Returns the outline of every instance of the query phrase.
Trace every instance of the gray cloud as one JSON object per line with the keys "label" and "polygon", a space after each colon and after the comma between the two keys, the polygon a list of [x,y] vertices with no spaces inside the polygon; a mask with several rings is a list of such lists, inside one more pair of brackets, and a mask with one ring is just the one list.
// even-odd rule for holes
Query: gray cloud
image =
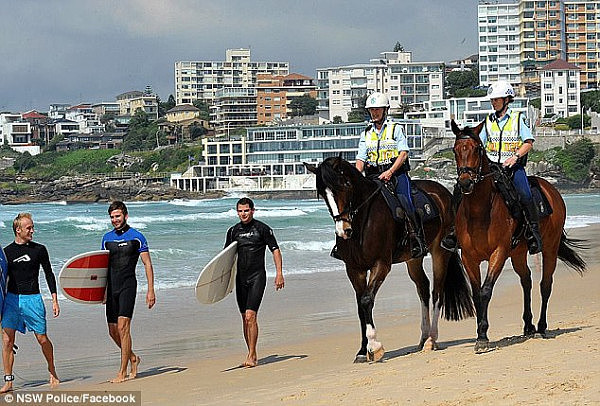
{"label": "gray cloud", "polygon": [[413,53],[413,61],[445,61],[477,53],[477,0],[395,0],[366,1],[346,0],[229,0],[217,1],[195,0],[60,0],[21,0],[13,2],[0,13],[0,32],[3,54],[0,58],[0,110],[22,111],[32,109],[46,110],[49,104],[55,102],[69,103],[111,101],[119,93],[151,85],[163,100],[174,93],[174,62],[178,60],[224,60],[226,48],[251,47],[253,60],[288,61],[292,71],[315,77],[315,68],[366,62],[383,51],[392,49],[397,40]]}

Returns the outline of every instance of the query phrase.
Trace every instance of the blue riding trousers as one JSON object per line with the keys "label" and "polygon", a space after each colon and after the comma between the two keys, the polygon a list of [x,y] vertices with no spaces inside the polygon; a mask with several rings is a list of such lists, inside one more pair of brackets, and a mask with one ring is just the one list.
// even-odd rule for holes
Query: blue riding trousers
{"label": "blue riding trousers", "polygon": [[397,181],[395,190],[396,194],[400,201],[404,209],[411,215],[415,213],[415,208],[412,199],[410,189],[410,180],[405,171],[395,176]]}
{"label": "blue riding trousers", "polygon": [[513,182],[523,204],[531,203],[532,199],[531,191],[527,177],[524,169],[522,165],[518,164],[513,167]]}

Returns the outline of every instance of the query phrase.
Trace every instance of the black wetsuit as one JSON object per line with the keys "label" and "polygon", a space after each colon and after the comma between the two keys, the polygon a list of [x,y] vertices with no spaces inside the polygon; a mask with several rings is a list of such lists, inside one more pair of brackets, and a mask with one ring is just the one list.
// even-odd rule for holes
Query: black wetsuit
{"label": "black wetsuit", "polygon": [[44,245],[31,241],[24,244],[18,244],[14,242],[5,247],[4,251],[7,258],[8,266],[8,278],[7,291],[14,294],[23,294],[27,295],[40,293],[39,280],[39,272],[40,266],[43,268],[50,293],[56,293],[56,280],[51,268],[48,251]]}
{"label": "black wetsuit", "polygon": [[233,226],[228,230],[225,248],[234,241],[238,242],[237,252],[238,252],[237,264],[236,287],[236,297],[240,312],[243,313],[247,310],[253,310],[257,312],[260,306],[266,284],[265,253],[265,248],[268,246],[271,252],[279,248],[273,232],[271,228],[263,222],[254,219],[248,224],[239,223]]}
{"label": "black wetsuit", "polygon": [[102,241],[102,248],[110,251],[109,256],[109,270],[107,280],[107,292],[106,315],[108,323],[117,323],[120,316],[125,317],[132,318],[135,302],[137,287],[137,281],[135,271],[140,253],[149,251],[146,239],[139,231],[127,225],[122,230],[113,230],[105,234]]}

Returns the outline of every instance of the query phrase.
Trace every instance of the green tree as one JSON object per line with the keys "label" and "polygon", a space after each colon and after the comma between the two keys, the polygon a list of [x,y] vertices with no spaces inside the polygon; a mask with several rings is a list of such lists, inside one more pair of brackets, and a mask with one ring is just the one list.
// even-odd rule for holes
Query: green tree
{"label": "green tree", "polygon": [[[581,114],[577,115],[574,115],[566,118],[566,124],[572,129],[580,129],[581,127]],[[588,116],[584,114],[583,118],[584,122],[584,128],[589,126],[591,122],[591,118]]]}
{"label": "green tree", "polygon": [[343,123],[342,117],[338,115],[337,115],[333,117],[333,124],[338,124]]}
{"label": "green tree", "polygon": [[358,110],[352,110],[352,111],[348,113],[348,122],[351,123],[364,122],[362,121],[368,120],[368,116],[365,112]]}
{"label": "green tree", "polygon": [[210,115],[209,106],[205,101],[198,99],[193,101],[193,105],[200,110],[200,114],[199,116],[202,120],[209,121],[210,119]]}
{"label": "green tree", "polygon": [[176,102],[173,95],[171,93],[168,98],[167,102],[160,102],[160,99],[159,102],[159,117],[163,117],[165,116],[167,111],[176,106]]}
{"label": "green tree", "polygon": [[399,41],[397,41],[393,49],[394,52],[403,52],[405,51],[403,46],[402,45]]}
{"label": "green tree", "polygon": [[581,105],[585,107],[586,110],[590,109],[595,112],[600,113],[600,90],[594,90],[596,91],[582,92],[580,94]]}
{"label": "green tree", "polygon": [[539,110],[541,110],[541,98],[533,98],[535,99],[531,99],[530,102],[531,105]]}
{"label": "green tree", "polygon": [[[478,70],[474,69],[473,70],[463,71],[454,71],[449,73],[446,77],[446,91],[449,97],[466,97],[483,92],[485,96],[485,91],[475,88],[479,86]],[[461,96],[456,95],[460,91]]]}
{"label": "green tree", "polygon": [[34,167],[35,165],[35,161],[33,157],[29,152],[26,151],[23,153],[18,157],[16,159],[13,165],[14,169],[18,172],[21,173],[30,168]]}
{"label": "green tree", "polygon": [[48,144],[45,148],[44,151],[56,151],[56,148],[57,144],[63,140],[64,140],[64,135],[60,134],[55,134]]}
{"label": "green tree", "polygon": [[290,103],[291,115],[296,116],[315,115],[318,103],[316,99],[312,98],[309,94],[305,94],[301,96],[293,99]]}
{"label": "green tree", "polygon": [[584,138],[566,146],[564,150],[559,150],[556,155],[557,163],[562,167],[563,171],[568,178],[574,181],[583,181],[589,176],[590,168],[592,162],[596,154],[594,146],[590,139]]}

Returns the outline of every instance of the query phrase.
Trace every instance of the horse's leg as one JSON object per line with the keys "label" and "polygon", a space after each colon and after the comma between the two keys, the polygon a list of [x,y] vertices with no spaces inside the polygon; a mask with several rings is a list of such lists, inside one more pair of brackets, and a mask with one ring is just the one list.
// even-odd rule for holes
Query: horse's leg
{"label": "horse's leg", "polygon": [[346,273],[355,291],[356,296],[357,308],[361,329],[361,344],[358,352],[356,355],[354,362],[358,363],[367,362],[367,349],[366,326],[366,318],[361,301],[367,286],[367,282],[366,271],[354,269],[346,266]]}
{"label": "horse's leg", "polygon": [[491,299],[495,283],[503,268],[508,255],[501,250],[498,250],[492,254],[489,261],[487,275],[481,287],[480,294],[478,317],[477,339],[475,347],[475,351],[478,353],[485,352],[489,349],[489,341],[487,333],[489,327],[488,314],[488,309]]}
{"label": "horse's leg", "polygon": [[416,286],[418,295],[421,302],[421,337],[417,348],[420,350],[424,349],[424,344],[429,339],[431,332],[431,326],[429,306],[430,301],[429,284],[429,280],[423,268],[423,258],[417,258],[408,261],[407,264],[409,276]]}
{"label": "horse's leg", "polygon": [[543,256],[543,272],[540,284],[541,298],[541,302],[540,319],[539,317],[537,332],[544,336],[547,328],[547,307],[550,295],[551,295],[553,279],[553,274],[555,270],[557,262],[557,250],[552,247],[544,247]]}
{"label": "horse's leg", "polygon": [[525,247],[523,244],[517,251],[512,254],[511,261],[515,272],[519,275],[523,293],[523,306],[524,336],[530,336],[534,334],[536,330],[532,322],[533,316],[531,308],[531,292],[532,288],[531,271],[527,264],[527,252]]}
{"label": "horse's leg", "polygon": [[380,260],[375,263],[370,272],[367,288],[360,301],[365,318],[366,324],[367,352],[367,361],[376,361],[381,360],[385,352],[382,344],[377,339],[377,334],[372,314],[376,295],[391,268],[391,263],[384,262]]}
{"label": "horse's leg", "polygon": [[432,302],[432,306],[431,325],[428,339],[425,343],[424,350],[433,350],[437,349],[438,331],[438,324],[443,303],[443,299],[445,294],[444,289],[450,257],[452,254],[440,246],[437,245],[431,249],[433,279]]}

